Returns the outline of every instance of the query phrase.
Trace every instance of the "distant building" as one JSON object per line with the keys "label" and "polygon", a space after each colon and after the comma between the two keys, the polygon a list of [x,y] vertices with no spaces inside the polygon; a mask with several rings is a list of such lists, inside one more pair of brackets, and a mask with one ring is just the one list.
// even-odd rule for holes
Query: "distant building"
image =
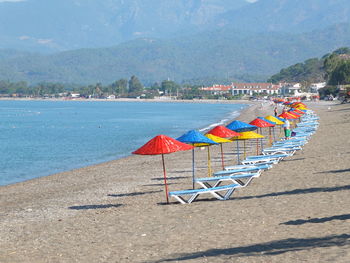
{"label": "distant building", "polygon": [[281,87],[278,83],[278,85],[270,83],[232,83],[232,95],[238,95],[240,94],[252,96],[255,94],[278,95],[281,93]]}
{"label": "distant building", "polygon": [[318,90],[325,87],[326,86],[326,82],[322,82],[320,83],[312,83],[309,88],[311,93],[318,93]]}
{"label": "distant building", "polygon": [[78,93],[71,93],[71,98],[80,98],[80,94]]}
{"label": "distant building", "polygon": [[205,87],[201,88],[201,90],[206,91],[208,91],[210,94],[215,95],[231,94],[232,86],[230,85],[214,85],[210,87]]}
{"label": "distant building", "polygon": [[236,95],[243,95],[252,96],[256,94],[277,95],[281,94],[281,86],[270,83],[233,83],[230,85],[214,85],[210,87],[205,87],[201,88],[201,90],[210,92],[212,95],[216,95],[231,94],[235,96]]}

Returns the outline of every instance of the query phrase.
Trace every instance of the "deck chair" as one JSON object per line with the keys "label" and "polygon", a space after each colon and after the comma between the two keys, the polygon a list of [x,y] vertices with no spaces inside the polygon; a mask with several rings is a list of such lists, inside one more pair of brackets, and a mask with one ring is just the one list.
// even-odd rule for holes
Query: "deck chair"
{"label": "deck chair", "polygon": [[[196,200],[200,194],[210,194],[219,200],[228,200],[237,187],[238,188],[242,186],[239,184],[230,184],[228,185],[220,186],[209,188],[198,189],[186,190],[169,192],[169,196],[174,198],[178,201],[183,204],[189,204]],[[223,195],[218,192],[221,192],[224,191],[224,195]],[[189,198],[184,198],[184,196],[186,196]]]}
{"label": "deck chair", "polygon": [[219,186],[222,182],[228,181],[233,183],[238,184],[242,187],[246,187],[252,180],[254,178],[260,177],[260,173],[247,173],[245,174],[241,174],[225,176],[211,177],[199,178],[195,179],[195,182],[199,184],[204,188],[210,188]]}

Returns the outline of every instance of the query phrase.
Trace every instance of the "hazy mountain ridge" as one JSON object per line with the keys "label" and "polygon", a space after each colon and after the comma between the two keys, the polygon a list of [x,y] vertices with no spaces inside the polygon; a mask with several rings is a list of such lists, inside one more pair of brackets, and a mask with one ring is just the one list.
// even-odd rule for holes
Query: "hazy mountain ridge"
{"label": "hazy mountain ridge", "polygon": [[36,0],[28,0],[23,2],[12,3],[8,2],[0,2],[0,24],[8,26],[0,28],[0,48],[11,48],[36,51],[58,51],[75,49],[87,47],[102,47],[111,46],[129,40],[141,37],[155,37],[162,38],[182,34],[199,32],[208,28],[212,20],[219,14],[250,4],[244,0],[174,0],[106,0],[102,1],[90,0],[62,0],[58,1]]}
{"label": "hazy mountain ridge", "polygon": [[213,78],[217,79],[238,78],[242,75],[250,74],[255,81],[253,75],[268,77],[282,68],[310,57],[317,57],[343,46],[350,46],[350,24],[342,24],[324,30],[301,34],[269,33],[240,33],[239,31],[227,28],[195,35],[187,38],[176,38],[169,40],[165,40],[145,38],[127,42],[110,48],[92,49],[83,49],[72,51],[68,51],[50,55],[41,55],[29,54],[24,57],[22,52],[17,58],[12,54],[9,58],[0,60],[0,79],[26,80],[32,83],[42,81],[53,81],[69,83],[93,83],[97,82],[110,83],[118,79],[137,75],[145,84],[169,78],[180,82],[187,79],[200,79]]}

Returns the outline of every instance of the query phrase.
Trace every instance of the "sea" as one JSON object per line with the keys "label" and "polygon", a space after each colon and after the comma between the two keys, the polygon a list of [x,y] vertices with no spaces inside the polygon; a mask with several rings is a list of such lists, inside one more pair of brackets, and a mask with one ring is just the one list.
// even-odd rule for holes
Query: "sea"
{"label": "sea", "polygon": [[2,100],[0,106],[0,185],[7,185],[78,168],[117,159],[128,156],[156,135],[163,134],[176,139],[189,130],[195,129],[204,132],[217,125],[222,124],[238,116],[240,111],[249,105],[239,104],[215,103],[134,102],[106,101],[72,101]]}

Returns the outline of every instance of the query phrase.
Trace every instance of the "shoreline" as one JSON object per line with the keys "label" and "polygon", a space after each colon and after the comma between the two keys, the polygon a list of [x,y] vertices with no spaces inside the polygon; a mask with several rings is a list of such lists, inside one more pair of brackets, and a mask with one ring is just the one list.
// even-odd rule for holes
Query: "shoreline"
{"label": "shoreline", "polygon": [[176,103],[212,103],[235,104],[244,104],[252,102],[253,101],[245,100],[230,100],[198,99],[190,100],[156,99],[138,99],[130,98],[108,99],[90,99],[76,98],[72,99],[56,98],[50,98],[46,99],[42,98],[0,98],[0,101],[52,101],[54,102],[59,101],[86,102],[141,102],[153,102]]}
{"label": "shoreline", "polygon": [[[237,190],[230,200],[224,201],[201,197],[191,205],[182,205],[171,200],[171,205],[165,205],[161,158],[157,156],[133,156],[97,165],[7,186],[1,188],[0,201],[1,262],[138,262],[264,262],[347,262],[350,256],[349,197],[350,173],[348,164],[350,160],[349,143],[350,104],[310,103],[310,107],[321,117],[319,129],[301,151],[283,161],[257,178],[246,188]],[[170,191],[191,188],[191,150],[166,155],[165,160]],[[256,104],[237,118],[247,122],[258,116],[271,114],[273,107],[262,109]],[[204,178],[207,174],[206,152],[196,148],[196,176]],[[212,146],[212,167],[217,172],[221,167],[219,147]],[[230,153],[233,146],[227,143],[224,147],[226,165],[235,164],[235,156]],[[250,145],[250,156],[256,149]]]}
{"label": "shoreline", "polygon": [[[94,163],[86,165],[82,165],[79,167],[62,171],[57,173],[54,173],[22,181],[14,183],[4,185],[0,185],[0,189],[2,187],[26,182],[40,178],[68,172],[77,170],[82,169],[88,167],[92,167],[106,163],[124,159],[133,156],[131,153],[126,154],[126,155],[116,159],[105,161],[98,161]],[[226,124],[236,119],[240,118],[240,116],[245,114],[244,112],[248,110],[258,102],[254,102],[246,103],[249,101],[239,100],[241,101],[229,100],[224,104],[243,104],[248,106],[245,108],[240,110],[238,116],[225,122]],[[160,102],[179,103],[207,103],[220,104],[222,101],[206,100],[191,101],[183,100],[179,101],[173,100],[169,101],[159,100],[153,100],[154,103]],[[117,102],[150,102],[149,100],[131,99],[127,99],[125,100],[123,99]],[[208,124],[205,128],[200,129],[204,131],[209,129],[208,127],[212,126],[219,121],[221,122],[225,119],[221,119],[216,122],[214,121]],[[59,100],[33,99],[36,101],[66,101],[64,100]],[[101,101],[93,99],[92,100],[80,100],[86,102],[93,101]],[[33,100],[19,99],[17,100],[22,101],[31,101]],[[113,101],[111,100],[103,100],[106,101]],[[16,101],[17,99],[13,100]],[[70,101],[72,100],[67,100]]]}

